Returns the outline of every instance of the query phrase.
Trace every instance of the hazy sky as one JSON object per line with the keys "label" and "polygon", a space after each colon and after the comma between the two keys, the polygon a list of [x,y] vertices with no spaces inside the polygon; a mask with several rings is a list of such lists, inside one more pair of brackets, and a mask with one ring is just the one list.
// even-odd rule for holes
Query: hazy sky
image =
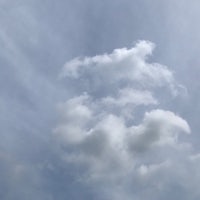
{"label": "hazy sky", "polygon": [[199,100],[200,50],[200,29],[198,21],[200,17],[200,2],[196,0],[191,1],[181,0],[65,0],[58,1],[52,0],[0,0],[0,113],[0,136],[0,199],[5,200],[67,200],[89,200],[144,200],[148,199],[161,200],[198,200],[200,196],[199,186],[200,178],[199,118],[200,108]]}

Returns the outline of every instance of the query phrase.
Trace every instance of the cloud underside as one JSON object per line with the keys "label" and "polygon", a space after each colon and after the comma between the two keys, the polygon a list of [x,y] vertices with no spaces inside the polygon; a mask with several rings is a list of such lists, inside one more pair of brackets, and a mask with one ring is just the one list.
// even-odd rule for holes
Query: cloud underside
{"label": "cloud underside", "polygon": [[[58,106],[58,111],[60,115],[60,120],[57,126],[54,130],[54,136],[61,149],[61,157],[68,166],[69,163],[82,169],[78,177],[74,176],[80,183],[96,186],[104,199],[147,199],[150,194],[155,199],[165,199],[167,192],[174,192],[174,196],[169,199],[174,199],[182,197],[189,191],[191,191],[193,186],[184,181],[190,179],[188,169],[192,162],[198,162],[198,156],[191,158],[191,144],[180,140],[181,134],[190,133],[190,127],[184,119],[171,111],[163,110],[160,106],[163,100],[163,96],[173,97],[180,94],[180,89],[182,86],[177,83],[172,72],[167,67],[157,63],[152,63],[148,62],[148,56],[151,55],[154,48],[154,44],[148,41],[140,41],[131,49],[124,48],[115,50],[110,54],[99,55],[92,57],[76,58],[66,63],[60,76],[66,80],[68,85],[73,90],[73,96],[65,102],[61,102]],[[193,194],[193,198],[199,194]]]}

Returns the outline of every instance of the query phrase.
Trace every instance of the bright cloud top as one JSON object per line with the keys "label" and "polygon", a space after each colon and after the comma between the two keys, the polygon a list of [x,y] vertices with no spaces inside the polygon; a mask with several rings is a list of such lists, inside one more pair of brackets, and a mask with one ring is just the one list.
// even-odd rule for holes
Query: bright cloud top
{"label": "bright cloud top", "polygon": [[[171,95],[177,94],[179,86],[176,82],[172,72],[165,66],[155,63],[151,63],[147,62],[148,56],[152,54],[154,46],[151,42],[145,41],[139,41],[136,46],[130,49],[124,48],[114,50],[111,54],[107,54],[83,58],[76,58],[66,63],[61,76],[67,78],[67,82],[73,90],[73,96],[65,102],[59,104],[58,108],[60,115],[60,120],[54,131],[54,135],[63,152],[62,157],[65,162],[80,166],[85,169],[81,176],[81,181],[86,184],[91,182],[96,183],[110,184],[109,194],[112,199],[124,198],[124,193],[127,188],[128,182],[136,188],[140,186],[147,192],[143,180],[152,179],[152,181],[157,178],[158,174],[170,173],[176,162],[175,153],[185,152],[188,148],[187,144],[179,141],[179,135],[183,133],[190,133],[190,128],[186,121],[171,111],[162,110],[159,106],[160,101],[159,96],[160,90]],[[117,198],[114,190],[120,185],[121,189]],[[161,184],[167,184],[166,180],[162,179]],[[137,196],[143,199],[141,194],[134,194]],[[139,118],[143,115],[143,119]]]}
{"label": "bright cloud top", "polygon": [[87,92],[107,92],[110,94],[114,89],[118,91],[121,87],[130,85],[134,85],[134,88],[144,88],[161,87],[166,85],[175,91],[173,73],[164,66],[157,63],[149,63],[146,61],[149,55],[151,55],[154,48],[154,44],[150,42],[146,41],[139,41],[135,47],[130,49],[124,48],[120,49],[116,49],[110,54],[106,54],[94,56],[95,57],[76,58],[66,63],[63,71],[61,75],[67,77],[71,79],[77,79],[83,84],[84,88]]}

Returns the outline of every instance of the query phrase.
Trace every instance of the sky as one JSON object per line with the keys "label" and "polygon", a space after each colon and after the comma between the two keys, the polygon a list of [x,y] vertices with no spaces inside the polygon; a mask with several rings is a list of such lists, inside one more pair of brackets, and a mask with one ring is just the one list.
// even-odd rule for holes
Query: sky
{"label": "sky", "polygon": [[200,181],[200,153],[199,118],[200,106],[198,101],[200,97],[199,92],[200,59],[198,53],[200,49],[200,29],[198,25],[200,1],[195,0],[191,1],[183,0],[176,1],[168,0],[66,0],[59,1],[51,0],[0,0],[0,137],[0,198],[4,200],[34,200],[63,200],[67,199],[74,200],[145,200],[149,199],[160,200],[176,199],[191,200],[196,200],[200,198],[200,194],[198,185]]}

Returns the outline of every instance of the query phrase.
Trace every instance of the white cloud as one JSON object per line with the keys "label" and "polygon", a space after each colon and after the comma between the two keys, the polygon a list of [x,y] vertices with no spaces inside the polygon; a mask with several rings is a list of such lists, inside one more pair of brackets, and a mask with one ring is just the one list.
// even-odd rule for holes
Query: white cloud
{"label": "white cloud", "polygon": [[178,144],[177,145],[178,134],[181,132],[190,133],[190,129],[186,121],[181,118],[177,116],[173,113],[169,111],[159,110],[153,110],[153,111],[146,113],[142,123],[139,125],[135,127],[131,127],[130,132],[130,139],[129,137],[127,141],[128,143],[130,148],[134,151],[143,151],[141,152],[148,150],[151,146],[156,145],[163,147],[165,145],[171,145],[176,147]]}
{"label": "white cloud", "polygon": [[135,105],[140,105],[157,104],[157,100],[152,96],[151,92],[143,90],[136,90],[129,88],[126,88],[119,90],[119,93],[116,99],[116,97],[111,97],[109,96],[104,98],[103,101],[105,103],[120,106],[124,106],[128,104]]}
{"label": "white cloud", "polygon": [[[61,156],[66,164],[71,164],[84,169],[81,175],[78,179],[84,184],[98,184],[99,190],[103,190],[104,193],[110,193],[108,198],[113,199],[131,199],[129,193],[133,195],[135,199],[146,199],[150,193],[157,198],[164,193],[164,187],[172,190],[170,185],[173,181],[182,188],[182,183],[178,181],[178,176],[189,176],[181,172],[177,175],[173,175],[173,171],[180,167],[178,162],[182,163],[186,167],[185,162],[189,162],[195,158],[190,156],[189,149],[190,145],[180,140],[181,133],[190,133],[190,128],[187,122],[179,116],[171,111],[163,110],[160,106],[159,92],[158,88],[171,95],[178,91],[179,86],[175,80],[173,74],[166,66],[147,62],[147,58],[152,52],[155,44],[145,41],[140,41],[136,46],[131,49],[124,48],[115,50],[110,54],[99,55],[94,57],[89,57],[81,59],[77,58],[66,63],[62,74],[68,81],[73,83],[74,96],[58,106],[60,116],[60,120],[54,131],[54,136],[61,148]],[[136,188],[140,188],[133,194],[129,189],[131,185]],[[184,154],[189,155],[185,159],[179,160]],[[103,185],[109,186],[109,189],[103,189]],[[116,197],[115,190],[120,191]],[[154,187],[157,187],[159,191],[155,191]],[[143,120],[139,116],[143,115]],[[171,178],[172,174],[175,178]]]}
{"label": "white cloud", "polygon": [[83,130],[84,131],[86,135],[87,131],[87,124],[89,124],[92,119],[92,112],[89,107],[88,107],[83,103],[89,98],[85,95],[74,98],[73,98],[64,103],[59,105],[58,108],[62,116],[63,122],[62,120],[60,124],[55,130],[55,132],[58,133],[62,140],[63,140],[67,143],[72,143],[72,144],[76,143],[81,142],[84,136]]}
{"label": "white cloud", "polygon": [[83,84],[84,84],[84,88],[87,92],[92,93],[96,92],[101,93],[106,92],[110,94],[114,92],[124,85],[131,87],[144,88],[161,87],[167,84],[170,89],[174,92],[176,92],[175,84],[176,85],[173,75],[173,73],[164,66],[157,63],[149,63],[146,61],[148,57],[152,52],[154,47],[153,43],[146,41],[141,41],[136,44],[136,46],[130,49],[124,48],[119,49],[115,49],[111,54],[105,54],[92,57],[80,58],[76,58],[66,63],[64,68],[60,76],[78,80]]}

